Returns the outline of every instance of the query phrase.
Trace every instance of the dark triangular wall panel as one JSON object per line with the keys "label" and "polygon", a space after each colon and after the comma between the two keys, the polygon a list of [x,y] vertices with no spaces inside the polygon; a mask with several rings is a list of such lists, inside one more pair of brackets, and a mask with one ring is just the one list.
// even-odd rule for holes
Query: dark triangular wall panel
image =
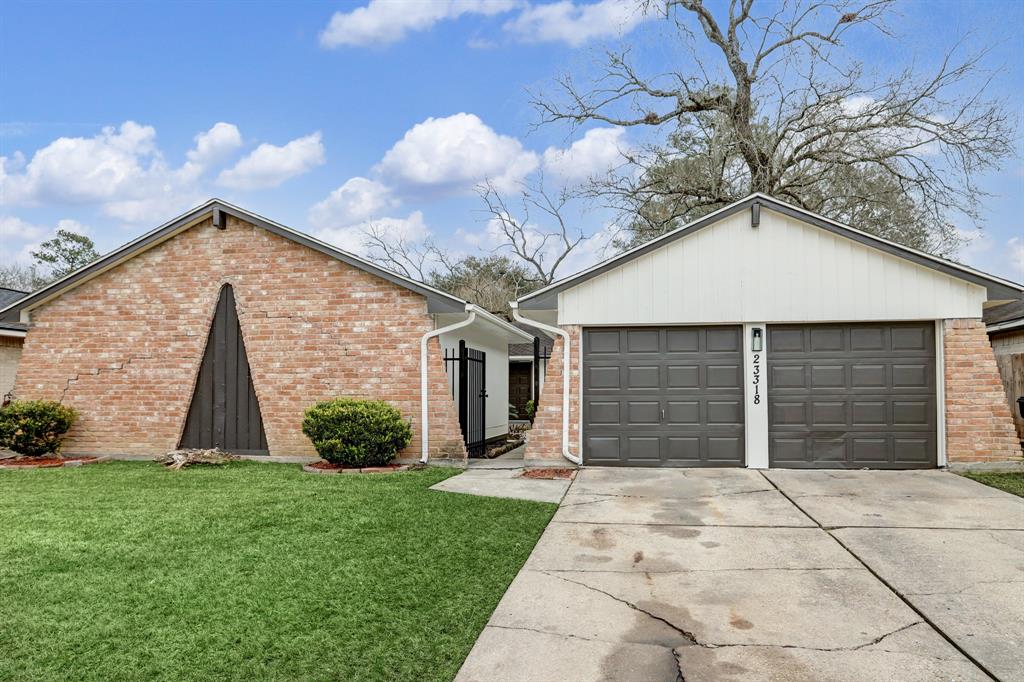
{"label": "dark triangular wall panel", "polygon": [[221,289],[181,440],[180,448],[218,448],[232,453],[263,455],[269,454],[260,408],[252,380],[245,347],[240,328],[232,287],[226,284]]}

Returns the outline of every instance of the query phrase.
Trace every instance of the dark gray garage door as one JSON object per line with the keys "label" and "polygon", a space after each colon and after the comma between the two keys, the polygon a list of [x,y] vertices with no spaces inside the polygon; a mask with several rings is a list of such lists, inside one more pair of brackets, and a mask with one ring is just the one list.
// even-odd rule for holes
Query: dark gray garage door
{"label": "dark gray garage door", "polygon": [[935,354],[934,327],[932,323],[769,326],[767,347],[770,456],[770,466],[800,468],[860,468],[899,469],[935,467],[937,458]]}
{"label": "dark gray garage door", "polygon": [[583,455],[585,464],[633,466],[742,466],[744,462],[744,418],[741,331],[740,327],[674,327],[650,328],[586,329],[583,334]]}

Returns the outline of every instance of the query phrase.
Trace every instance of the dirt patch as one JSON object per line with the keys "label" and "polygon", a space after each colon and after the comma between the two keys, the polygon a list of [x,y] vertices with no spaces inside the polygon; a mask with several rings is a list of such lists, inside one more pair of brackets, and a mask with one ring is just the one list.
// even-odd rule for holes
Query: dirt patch
{"label": "dirt patch", "polygon": [[104,461],[107,457],[86,456],[65,458],[57,456],[51,457],[17,457],[0,460],[0,468],[10,468],[15,469],[75,467]]}
{"label": "dirt patch", "polygon": [[325,474],[373,474],[392,473],[410,470],[410,465],[400,465],[396,464],[380,467],[348,467],[324,461],[317,461],[303,466],[302,469],[308,473]]}
{"label": "dirt patch", "polygon": [[522,477],[532,479],[555,480],[571,480],[575,478],[577,470],[573,468],[540,468],[536,469],[530,469],[523,472]]}

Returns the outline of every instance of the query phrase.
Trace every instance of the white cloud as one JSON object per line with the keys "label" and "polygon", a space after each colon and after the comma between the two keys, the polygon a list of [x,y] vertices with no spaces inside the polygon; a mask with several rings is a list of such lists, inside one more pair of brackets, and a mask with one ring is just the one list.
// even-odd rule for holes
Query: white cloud
{"label": "white cloud", "polygon": [[570,182],[580,182],[607,172],[623,163],[622,152],[629,148],[624,139],[624,128],[598,128],[587,131],[582,138],[574,142],[566,149],[550,147],[543,153],[543,163],[545,172]]}
{"label": "white cloud", "polygon": [[627,34],[652,14],[645,13],[642,4],[634,0],[603,0],[588,4],[576,4],[570,0],[562,0],[557,2],[534,5],[526,8],[518,16],[504,24],[504,29],[523,42],[563,42],[573,47],[578,47],[592,40],[611,38]]}
{"label": "white cloud", "polygon": [[84,235],[90,234],[91,230],[76,220],[70,219],[62,219],[57,222],[56,227],[46,227],[31,223],[15,216],[1,216],[0,221],[0,263],[16,263],[28,265],[34,262],[31,252],[38,250],[41,243],[56,236],[56,231],[60,229]]}
{"label": "white cloud", "polygon": [[189,161],[202,167],[207,167],[216,162],[222,161],[242,145],[242,137],[239,130],[235,125],[223,122],[217,122],[210,130],[197,134],[194,139],[195,147],[186,154]]}
{"label": "white cloud", "polygon": [[334,245],[348,252],[368,256],[365,234],[371,227],[387,237],[390,242],[403,241],[409,243],[420,243],[431,234],[424,220],[422,211],[413,211],[407,218],[382,217],[347,226],[321,229],[313,233],[317,238]]}
{"label": "white cloud", "polygon": [[106,127],[93,137],[61,137],[35,152],[27,163],[19,151],[8,157],[0,157],[0,202],[6,205],[77,204],[97,205],[104,214],[128,222],[149,222],[161,220],[202,200],[202,193],[198,183],[202,175],[241,144],[241,135],[234,125],[222,122],[195,136],[196,146],[187,153],[187,161],[177,169],[168,165],[157,145],[155,128],[127,120],[118,127]]}
{"label": "white cloud", "polygon": [[959,230],[959,236],[965,240],[965,245],[957,255],[957,260],[985,272],[1012,280],[1024,284],[1024,237],[1017,236],[1011,237],[1001,244],[997,243],[990,234],[980,229]]}
{"label": "white cloud", "polygon": [[371,0],[368,5],[346,12],[335,12],[320,37],[321,47],[336,48],[342,46],[366,46],[391,44],[404,38],[410,32],[427,30],[439,21],[456,19],[465,14],[475,14],[489,16],[506,12],[522,4],[517,0],[423,0],[411,2],[397,2],[393,0]]}
{"label": "white cloud", "polygon": [[486,179],[490,179],[499,189],[508,190],[539,166],[536,153],[525,150],[517,138],[498,134],[474,114],[460,113],[444,118],[429,118],[410,129],[384,156],[377,169],[383,177],[401,185],[435,188],[450,191],[467,189]]}
{"label": "white cloud", "polygon": [[314,227],[321,229],[355,224],[381,214],[384,211],[397,205],[397,200],[393,197],[389,188],[379,182],[362,177],[353,177],[331,193],[327,198],[314,205],[309,212],[309,220]]}
{"label": "white cloud", "polygon": [[294,140],[282,146],[277,146],[266,143],[262,144],[241,160],[232,168],[222,171],[218,177],[218,183],[236,189],[248,190],[275,187],[291,178],[305,173],[325,162],[325,154],[320,131]]}

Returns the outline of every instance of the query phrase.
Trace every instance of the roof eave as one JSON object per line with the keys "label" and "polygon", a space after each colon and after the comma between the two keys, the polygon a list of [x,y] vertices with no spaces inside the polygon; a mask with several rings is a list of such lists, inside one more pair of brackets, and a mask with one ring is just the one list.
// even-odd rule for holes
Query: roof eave
{"label": "roof eave", "polygon": [[429,313],[464,312],[466,302],[450,294],[384,269],[366,260],[325,243],[310,236],[218,199],[211,199],[164,224],[39,290],[30,294],[0,310],[0,318],[14,310],[26,312],[56,297],[68,289],[83,283],[117,266],[144,251],[154,247],[203,220],[216,209],[313,249],[422,295],[427,299]]}
{"label": "roof eave", "polygon": [[529,310],[554,310],[558,307],[557,294],[677,239],[687,236],[703,228],[757,204],[782,214],[808,223],[830,232],[954,277],[985,287],[990,301],[1019,299],[1024,286],[884,239],[780,201],[764,194],[755,193],[619,255],[518,299],[519,308]]}

